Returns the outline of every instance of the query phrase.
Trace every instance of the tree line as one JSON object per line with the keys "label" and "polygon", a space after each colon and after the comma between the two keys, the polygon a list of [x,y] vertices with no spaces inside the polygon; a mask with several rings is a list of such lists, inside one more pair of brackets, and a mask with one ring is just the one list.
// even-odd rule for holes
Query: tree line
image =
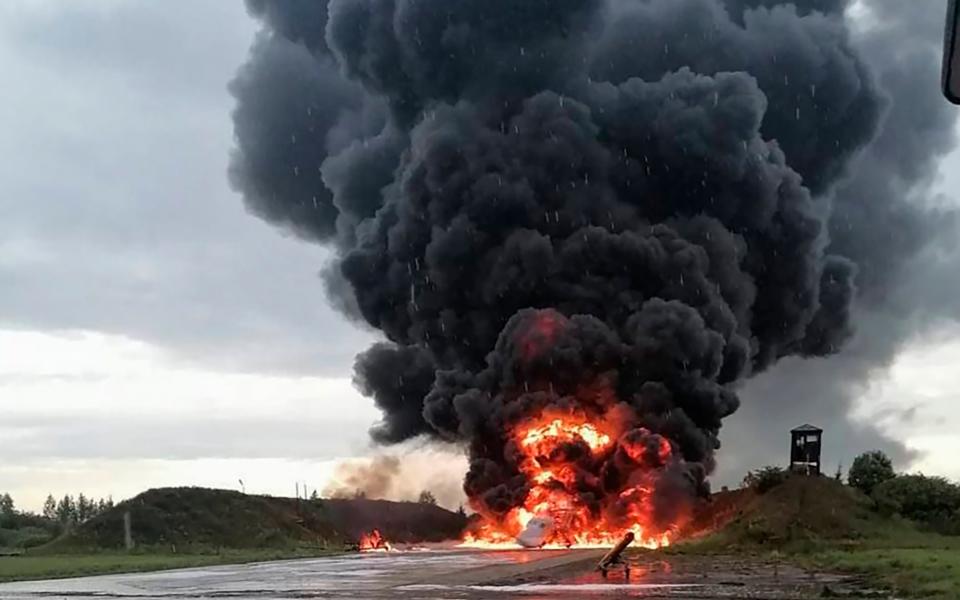
{"label": "tree line", "polygon": [[58,500],[52,494],[47,497],[40,515],[25,511],[18,510],[12,496],[8,493],[2,493],[0,497],[0,528],[9,529],[15,529],[26,523],[33,525],[40,519],[63,525],[70,524],[81,524],[90,520],[111,509],[115,506],[113,498],[91,498],[82,493],[75,496],[68,494]]}
{"label": "tree line", "polygon": [[55,520],[61,523],[67,523],[82,524],[112,509],[115,505],[111,497],[98,499],[88,498],[81,492],[76,498],[68,494],[57,501],[52,495],[48,496],[44,504],[42,515],[48,519]]}

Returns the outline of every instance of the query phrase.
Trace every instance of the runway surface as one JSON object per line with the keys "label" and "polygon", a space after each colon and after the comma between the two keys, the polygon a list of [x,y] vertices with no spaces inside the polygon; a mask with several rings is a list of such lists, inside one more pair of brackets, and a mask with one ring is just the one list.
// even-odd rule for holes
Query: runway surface
{"label": "runway surface", "polygon": [[323,598],[338,599],[466,599],[518,597],[535,600],[586,598],[681,598],[707,600],[761,598],[790,600],[816,598],[828,593],[850,593],[848,578],[807,572],[793,567],[736,557],[636,557],[628,575],[618,569],[604,578],[591,569],[604,551],[598,550],[528,551],[430,550],[345,555],[325,558],[169,571],[157,573],[103,576],[77,579],[0,584],[0,600],[106,600],[117,598],[179,600],[198,599],[275,600]]}
{"label": "runway surface", "polygon": [[419,551],[355,554],[325,558],[191,569],[144,574],[116,575],[61,580],[0,584],[0,598],[14,600],[37,600],[41,598],[68,598],[75,600],[114,598],[156,599],[174,600],[204,598],[256,599],[321,598],[468,598],[491,597],[492,591],[477,587],[544,569],[554,569],[595,558],[598,551],[459,551]]}

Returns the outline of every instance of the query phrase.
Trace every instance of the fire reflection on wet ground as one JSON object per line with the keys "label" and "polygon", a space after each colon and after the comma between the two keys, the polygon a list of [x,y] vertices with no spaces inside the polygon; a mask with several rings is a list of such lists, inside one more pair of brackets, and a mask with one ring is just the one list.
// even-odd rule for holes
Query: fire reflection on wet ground
{"label": "fire reflection on wet ground", "polygon": [[210,598],[273,600],[283,598],[395,598],[412,600],[441,598],[466,600],[517,597],[539,600],[597,597],[638,598],[690,598],[709,599],[762,597],[777,600],[793,600],[819,597],[827,589],[839,592],[855,583],[836,576],[813,574],[791,567],[747,559],[715,557],[703,558],[648,555],[632,556],[628,575],[621,569],[611,570],[605,578],[592,570],[598,558],[597,551],[535,551],[487,552],[463,550],[423,550],[354,554],[317,559],[195,569],[159,573],[108,576],[80,579],[0,585],[0,598],[7,600],[39,600],[55,597],[69,597],[73,600],[112,598],[183,600]]}

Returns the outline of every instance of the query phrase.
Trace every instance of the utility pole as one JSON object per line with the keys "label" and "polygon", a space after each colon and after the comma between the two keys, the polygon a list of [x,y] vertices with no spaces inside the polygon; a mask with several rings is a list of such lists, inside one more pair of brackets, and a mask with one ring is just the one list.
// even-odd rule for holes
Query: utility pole
{"label": "utility pole", "polygon": [[[300,492],[300,485],[297,481],[296,488],[296,513],[301,520],[303,515],[302,510]],[[304,491],[306,488],[306,484],[304,484]]]}
{"label": "utility pole", "polygon": [[125,547],[127,551],[131,551],[133,549],[134,545],[132,533],[132,519],[130,511],[126,511],[124,514],[124,521]]}

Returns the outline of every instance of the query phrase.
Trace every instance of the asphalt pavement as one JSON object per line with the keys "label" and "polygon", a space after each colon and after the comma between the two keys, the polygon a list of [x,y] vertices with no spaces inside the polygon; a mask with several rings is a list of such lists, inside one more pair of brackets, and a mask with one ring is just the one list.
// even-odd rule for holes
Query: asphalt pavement
{"label": "asphalt pavement", "polygon": [[313,559],[180,570],[146,574],[115,575],[61,580],[0,584],[0,600],[108,600],[112,599],[159,600],[229,599],[234,600],[353,599],[432,599],[465,600],[521,597],[530,600],[567,600],[575,598],[680,598],[706,600],[759,598],[791,600],[860,593],[860,588],[842,577],[808,572],[795,567],[739,557],[670,557],[653,554],[632,557],[630,571],[614,570],[604,577],[592,570],[603,550],[533,551],[434,550],[355,554]]}
{"label": "asphalt pavement", "polygon": [[114,575],[60,580],[0,584],[0,598],[12,600],[32,600],[55,598],[78,600],[120,598],[179,600],[205,598],[253,599],[260,600],[303,598],[466,598],[489,597],[494,593],[482,586],[543,569],[554,569],[596,558],[598,551],[483,551],[471,550],[439,551],[433,550],[354,554],[324,558],[179,570],[145,574]]}

